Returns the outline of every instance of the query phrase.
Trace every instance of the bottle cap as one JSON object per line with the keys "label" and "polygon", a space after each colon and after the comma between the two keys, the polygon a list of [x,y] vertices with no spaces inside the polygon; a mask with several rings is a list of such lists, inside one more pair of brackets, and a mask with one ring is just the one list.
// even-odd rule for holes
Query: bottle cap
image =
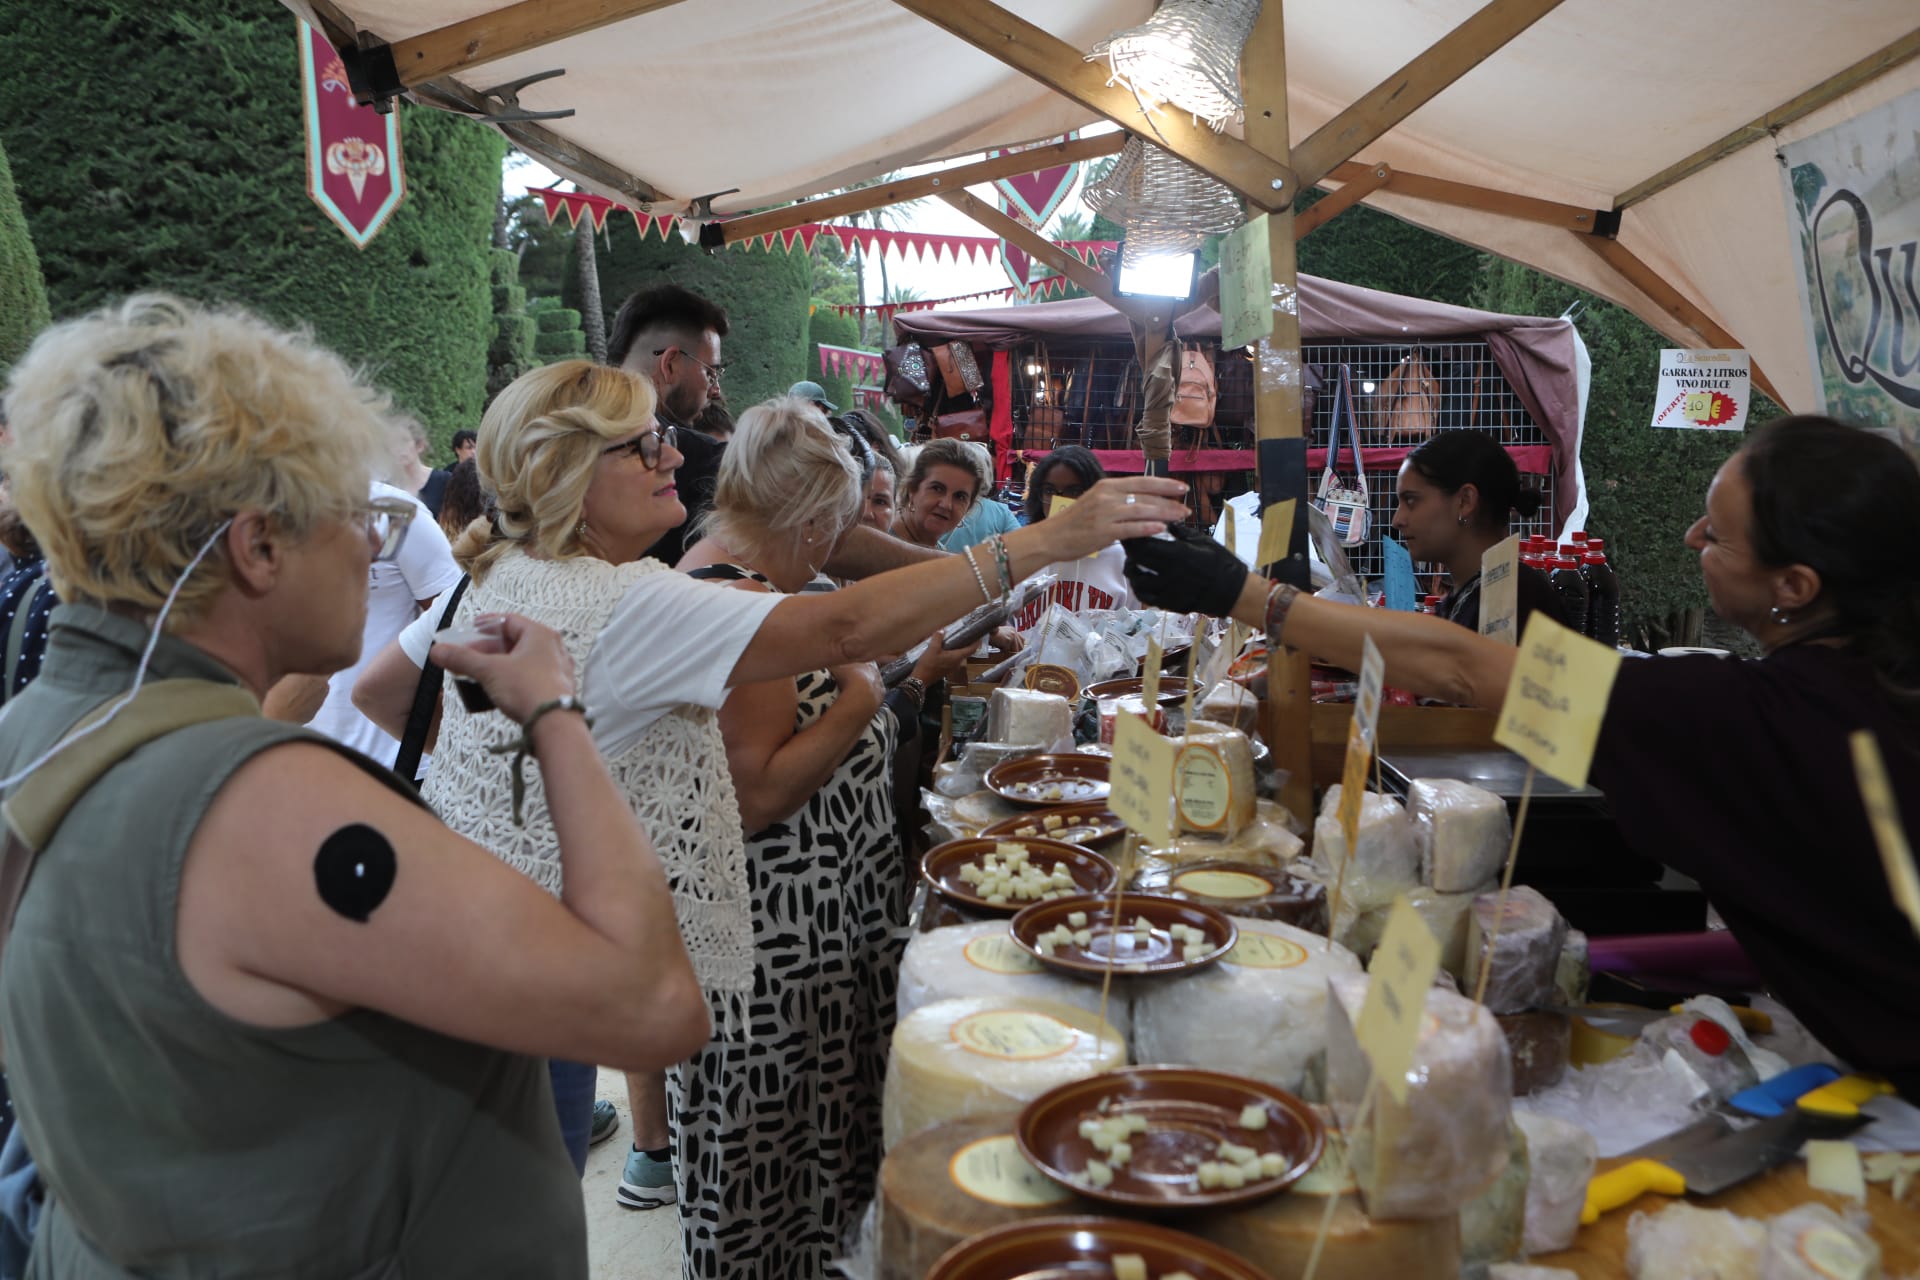
{"label": "bottle cap", "polygon": [[1604,550],[1606,544],[1603,539],[1589,539],[1586,544],[1589,551],[1599,551]]}
{"label": "bottle cap", "polygon": [[1577,570],[1578,562],[1572,555],[1563,555],[1556,558],[1552,561],[1554,569]]}
{"label": "bottle cap", "polygon": [[1588,550],[1582,558],[1583,563],[1591,565],[1605,565],[1607,561],[1603,552]]}
{"label": "bottle cap", "polygon": [[1569,536],[1571,541],[1578,543],[1585,542],[1589,540],[1587,532],[1583,530],[1572,532]]}
{"label": "bottle cap", "polygon": [[1718,1057],[1725,1053],[1732,1043],[1730,1034],[1719,1023],[1703,1018],[1696,1021],[1689,1030],[1689,1036],[1696,1047],[1710,1056]]}

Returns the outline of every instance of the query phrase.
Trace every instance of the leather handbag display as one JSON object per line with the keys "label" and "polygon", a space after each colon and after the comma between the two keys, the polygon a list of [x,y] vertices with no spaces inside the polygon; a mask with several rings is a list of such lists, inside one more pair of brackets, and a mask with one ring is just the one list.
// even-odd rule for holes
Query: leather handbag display
{"label": "leather handbag display", "polygon": [[970,343],[957,341],[946,345],[956,373],[966,393],[977,394],[985,384]]}
{"label": "leather handbag display", "polygon": [[1212,357],[1201,345],[1189,343],[1181,346],[1178,378],[1170,419],[1173,424],[1185,426],[1211,426],[1214,420],[1217,401],[1217,379]]}
{"label": "leather handbag display", "polygon": [[989,438],[989,425],[987,411],[982,407],[939,414],[932,421],[931,436],[936,439],[954,439],[986,442]]}
{"label": "leather handbag display", "polygon": [[[1350,367],[1341,364],[1334,393],[1333,414],[1326,465],[1313,503],[1328,517],[1336,538],[1342,546],[1358,546],[1365,542],[1369,528],[1370,507],[1357,420],[1353,405]],[[1354,455],[1356,486],[1346,487],[1336,472],[1341,448],[1343,420]]]}
{"label": "leather handbag display", "polygon": [[887,349],[882,356],[886,373],[885,394],[899,404],[915,408],[922,403],[931,390],[930,366],[925,349],[916,343],[906,343]]}
{"label": "leather handbag display", "polygon": [[1375,414],[1392,443],[1417,443],[1431,436],[1437,428],[1442,397],[1440,383],[1418,350],[1411,352],[1398,363],[1383,382]]}
{"label": "leather handbag display", "polygon": [[969,394],[969,390],[962,378],[953,354],[953,347],[960,344],[939,344],[929,349],[946,395],[954,398]]}

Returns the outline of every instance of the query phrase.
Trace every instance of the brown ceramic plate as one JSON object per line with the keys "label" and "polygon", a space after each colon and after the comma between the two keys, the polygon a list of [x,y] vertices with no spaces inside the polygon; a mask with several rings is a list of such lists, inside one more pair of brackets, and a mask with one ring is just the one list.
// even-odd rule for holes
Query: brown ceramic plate
{"label": "brown ceramic plate", "polygon": [[[1237,930],[1231,920],[1213,908],[1184,900],[1128,893],[1120,902],[1121,927],[1113,927],[1113,897],[1070,897],[1035,903],[1016,914],[1011,925],[1014,940],[1044,966],[1075,977],[1103,980],[1110,966],[1118,976],[1183,977],[1217,962],[1237,942]],[[1201,931],[1210,947],[1206,954],[1185,960],[1183,943],[1173,940],[1170,928],[1176,924]],[[1059,928],[1083,928],[1089,935],[1087,943],[1061,942],[1050,952],[1040,947],[1040,937]],[[1142,935],[1133,924],[1137,919],[1146,918],[1150,928]],[[1076,914],[1084,915],[1084,924],[1075,927],[1069,918]]]}
{"label": "brown ceramic plate", "polygon": [[[980,829],[980,837],[987,838],[1025,834],[1023,828],[1035,828],[1032,834],[1042,838],[1059,840],[1091,848],[1103,847],[1125,833],[1124,825],[1102,799],[1054,806],[1002,819]],[[1058,826],[1048,828],[1045,820],[1055,816],[1062,820]]]}
{"label": "brown ceramic plate", "polygon": [[[1207,1208],[1251,1202],[1283,1190],[1306,1173],[1320,1157],[1325,1141],[1324,1127],[1308,1105],[1287,1092],[1255,1080],[1189,1067],[1140,1067],[1115,1070],[1050,1090],[1026,1106],[1014,1131],[1021,1151],[1038,1169],[1088,1198],[1136,1208],[1159,1209]],[[1133,1155],[1105,1189],[1085,1185],[1084,1173],[1088,1160],[1104,1158],[1080,1132],[1081,1121],[1129,1113],[1142,1114],[1149,1128],[1129,1138]],[[1200,1189],[1195,1171],[1200,1162],[1217,1160],[1216,1149],[1222,1141],[1286,1157],[1289,1169],[1279,1177],[1250,1180],[1240,1189]],[[1251,1104],[1264,1107],[1267,1127],[1251,1131],[1240,1126],[1242,1110]]]}
{"label": "brown ceramic plate", "polygon": [[1113,1258],[1131,1253],[1143,1257],[1150,1278],[1183,1270],[1198,1280],[1268,1280],[1263,1272],[1220,1246],[1194,1236],[1144,1222],[1089,1216],[1029,1219],[992,1229],[954,1246],[936,1262],[924,1280],[1111,1280]]}
{"label": "brown ceramic plate", "polygon": [[1057,866],[1063,866],[1074,879],[1075,888],[1066,892],[1073,895],[1096,895],[1112,892],[1118,877],[1115,867],[1104,855],[1068,842],[1039,838],[1005,836],[996,838],[980,837],[950,841],[931,848],[922,859],[921,874],[931,889],[947,899],[979,913],[1011,916],[1031,903],[1022,900],[991,904],[960,876],[961,868],[969,864],[979,864],[1001,844],[1017,844],[1028,848],[1031,864],[1050,873]]}
{"label": "brown ceramic plate", "polygon": [[988,770],[983,780],[987,788],[1010,802],[1029,807],[1051,807],[1066,803],[1106,800],[1110,793],[1110,762],[1105,759],[1075,754],[1039,754],[1001,762]]}
{"label": "brown ceramic plate", "polygon": [[[1139,695],[1144,692],[1144,677],[1126,677],[1097,682],[1085,688],[1083,696],[1097,700],[1108,698]],[[1158,701],[1162,706],[1175,705],[1185,699],[1188,681],[1183,677],[1163,676],[1160,682]]]}

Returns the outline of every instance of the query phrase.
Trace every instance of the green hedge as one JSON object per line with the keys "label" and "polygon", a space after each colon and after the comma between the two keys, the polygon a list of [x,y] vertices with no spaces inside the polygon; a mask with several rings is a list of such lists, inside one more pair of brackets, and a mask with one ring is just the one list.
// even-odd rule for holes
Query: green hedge
{"label": "green hedge", "polygon": [[826,391],[828,399],[842,409],[853,407],[853,380],[845,375],[830,375],[823,373],[819,357],[819,345],[824,342],[829,345],[858,348],[858,319],[833,312],[830,304],[814,299],[814,309],[810,324],[807,371],[803,376],[820,383]]}
{"label": "green hedge", "polygon": [[5,150],[0,147],[0,380],[50,318],[49,304],[38,259],[16,192]]}
{"label": "green hedge", "polygon": [[537,313],[537,326],[540,333],[562,333],[581,329],[581,314],[578,310],[562,307],[549,307]]}
{"label": "green hedge", "polygon": [[298,39],[289,10],[271,0],[81,0],[56,6],[0,0],[0,42],[9,63],[0,81],[0,136],[20,173],[31,175],[21,193],[56,315],[72,315],[139,289],[162,288],[203,300],[239,302],[280,323],[309,325],[320,340],[364,367],[443,443],[454,429],[476,425],[483,404],[492,321],[490,244],[505,142],[474,122],[407,105],[399,109],[408,195],[379,236],[362,251],[328,221],[306,194]]}
{"label": "green hedge", "polygon": [[583,332],[578,327],[568,330],[544,331],[537,334],[534,345],[535,352],[544,357],[577,358],[585,354],[585,340]]}

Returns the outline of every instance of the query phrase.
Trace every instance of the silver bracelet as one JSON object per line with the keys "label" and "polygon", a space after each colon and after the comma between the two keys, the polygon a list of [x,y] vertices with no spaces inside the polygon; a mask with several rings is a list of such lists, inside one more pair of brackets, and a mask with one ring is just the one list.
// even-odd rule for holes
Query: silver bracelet
{"label": "silver bracelet", "polygon": [[1270,645],[1277,646],[1281,644],[1288,614],[1300,591],[1296,586],[1286,583],[1277,583],[1272,586],[1267,597],[1265,609],[1265,632]]}
{"label": "silver bracelet", "polygon": [[971,569],[978,585],[982,591],[984,600],[988,603],[992,603],[994,599],[988,588],[984,575],[974,556],[974,547],[968,547],[963,552],[963,557]]}
{"label": "silver bracelet", "polygon": [[897,691],[904,693],[910,698],[916,710],[924,708],[927,687],[924,681],[915,676],[909,675],[901,680],[895,687]]}

